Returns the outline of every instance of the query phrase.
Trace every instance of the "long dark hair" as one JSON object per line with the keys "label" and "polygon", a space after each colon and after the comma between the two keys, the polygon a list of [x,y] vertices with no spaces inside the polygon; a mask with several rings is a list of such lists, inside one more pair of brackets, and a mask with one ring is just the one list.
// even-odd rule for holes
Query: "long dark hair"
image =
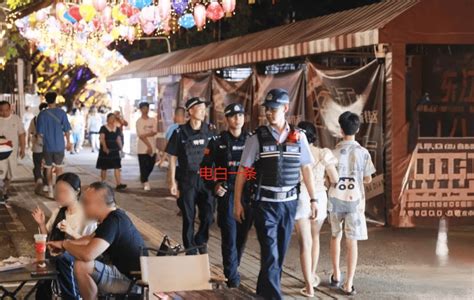
{"label": "long dark hair", "polygon": [[314,143],[317,141],[317,135],[316,128],[313,123],[305,121],[301,121],[303,122],[298,123],[297,127],[303,130],[304,130],[306,136],[309,144],[313,144]]}
{"label": "long dark hair", "polygon": [[80,196],[81,190],[81,182],[80,178],[77,174],[69,172],[66,172],[57,177],[56,183],[60,182],[61,181],[66,183],[70,185],[78,194],[78,196]]}

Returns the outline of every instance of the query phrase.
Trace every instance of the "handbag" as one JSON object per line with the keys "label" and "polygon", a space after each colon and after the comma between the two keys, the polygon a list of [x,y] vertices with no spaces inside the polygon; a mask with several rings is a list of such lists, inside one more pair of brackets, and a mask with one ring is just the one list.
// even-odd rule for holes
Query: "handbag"
{"label": "handbag", "polygon": [[172,245],[170,240],[168,236],[166,235],[165,235],[161,244],[157,252],[157,256],[177,256],[180,251],[182,250],[182,246],[180,244]]}

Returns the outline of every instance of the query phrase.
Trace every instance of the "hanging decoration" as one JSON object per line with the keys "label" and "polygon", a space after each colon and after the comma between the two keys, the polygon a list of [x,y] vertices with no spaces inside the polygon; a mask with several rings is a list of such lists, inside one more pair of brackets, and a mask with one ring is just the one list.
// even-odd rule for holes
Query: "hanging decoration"
{"label": "hanging decoration", "polygon": [[206,10],[205,6],[201,4],[198,4],[194,6],[194,20],[196,25],[198,29],[198,31],[201,31],[205,25],[206,23]]}
{"label": "hanging decoration", "polygon": [[206,17],[214,22],[219,20],[224,17],[224,11],[222,7],[217,1],[212,1],[208,6],[206,10]]}
{"label": "hanging decoration", "polygon": [[225,13],[226,17],[231,17],[234,11],[235,11],[236,1],[237,0],[223,0],[222,2],[222,6]]}
{"label": "hanging decoration", "polygon": [[173,9],[174,9],[174,12],[179,15],[183,15],[187,9],[188,7],[188,0],[173,0],[171,4]]}
{"label": "hanging decoration", "polygon": [[195,23],[193,15],[189,13],[186,13],[179,18],[178,23],[180,26],[186,29],[190,29],[195,26]]}

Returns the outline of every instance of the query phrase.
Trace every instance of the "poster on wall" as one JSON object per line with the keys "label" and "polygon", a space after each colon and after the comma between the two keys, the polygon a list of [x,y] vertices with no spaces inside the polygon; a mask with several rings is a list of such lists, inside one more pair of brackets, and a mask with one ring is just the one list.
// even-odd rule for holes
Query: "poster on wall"
{"label": "poster on wall", "polygon": [[308,119],[311,115],[311,102],[308,102],[305,97],[305,85],[304,70],[302,69],[296,71],[274,75],[256,75],[256,90],[252,113],[252,127],[255,128],[261,125],[266,125],[267,123],[265,112],[265,108],[262,106],[264,98],[269,91],[274,88],[281,88],[288,91],[290,98],[289,112],[287,114],[287,119],[290,124],[296,125],[301,121]]}
{"label": "poster on wall", "polygon": [[173,119],[174,111],[177,105],[179,92],[180,82],[171,82],[173,83],[161,84],[158,87],[158,107],[157,112],[158,124],[157,147],[160,151],[164,151],[167,142],[165,136],[167,128],[173,123]]}
{"label": "poster on wall", "polygon": [[362,122],[360,130],[356,138],[361,145],[369,150],[377,171],[372,183],[366,186],[366,213],[371,219],[382,222],[386,222],[385,211],[384,187],[383,176],[384,172],[383,153],[383,110],[384,76],[383,65],[379,65],[376,60],[358,69],[349,71],[333,70],[323,70],[308,62],[307,88],[308,98],[312,106],[310,118],[317,128],[319,146],[333,149],[340,140],[341,136],[338,121],[339,115],[346,111],[350,111],[360,116]]}
{"label": "poster on wall", "polygon": [[211,111],[211,122],[216,125],[217,129],[219,132],[226,129],[224,111],[226,106],[232,103],[238,103],[242,104],[245,110],[245,127],[249,132],[251,129],[251,117],[253,94],[253,77],[251,74],[248,78],[240,81],[229,81],[213,75],[212,88],[212,98],[213,108]]}
{"label": "poster on wall", "polygon": [[417,111],[419,115],[419,130],[420,136],[429,137],[470,137],[474,136],[474,123],[470,120],[474,112],[474,55],[472,51],[455,51],[450,55],[441,55],[437,53],[429,55],[423,56],[422,81],[423,91],[426,95],[418,102]]}
{"label": "poster on wall", "polygon": [[400,216],[419,217],[474,217],[474,138],[420,138],[410,163],[407,175],[402,188],[401,209]]}

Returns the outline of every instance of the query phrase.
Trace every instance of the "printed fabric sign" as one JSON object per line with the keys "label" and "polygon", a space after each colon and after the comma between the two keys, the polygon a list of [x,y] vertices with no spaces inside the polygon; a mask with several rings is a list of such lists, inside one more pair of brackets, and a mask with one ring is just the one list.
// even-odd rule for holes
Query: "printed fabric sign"
{"label": "printed fabric sign", "polygon": [[369,151],[377,171],[374,181],[366,187],[366,214],[371,218],[381,222],[385,222],[386,203],[384,198],[383,179],[384,168],[383,161],[383,112],[382,107],[384,91],[384,74],[383,65],[379,65],[375,60],[359,69],[347,71],[335,70],[323,70],[311,63],[308,63],[307,87],[308,99],[312,106],[310,118],[316,126],[318,131],[318,140],[319,146],[331,149],[340,141],[341,132],[338,119],[343,112],[350,111],[360,116],[362,123],[360,130],[356,137],[359,143]]}
{"label": "printed fabric sign", "polygon": [[165,136],[167,129],[173,122],[174,109],[176,108],[179,91],[179,82],[174,82],[172,83],[164,84],[160,84],[158,88],[158,108],[157,112],[158,124],[158,128],[157,147],[160,151],[164,151],[167,142]]}

